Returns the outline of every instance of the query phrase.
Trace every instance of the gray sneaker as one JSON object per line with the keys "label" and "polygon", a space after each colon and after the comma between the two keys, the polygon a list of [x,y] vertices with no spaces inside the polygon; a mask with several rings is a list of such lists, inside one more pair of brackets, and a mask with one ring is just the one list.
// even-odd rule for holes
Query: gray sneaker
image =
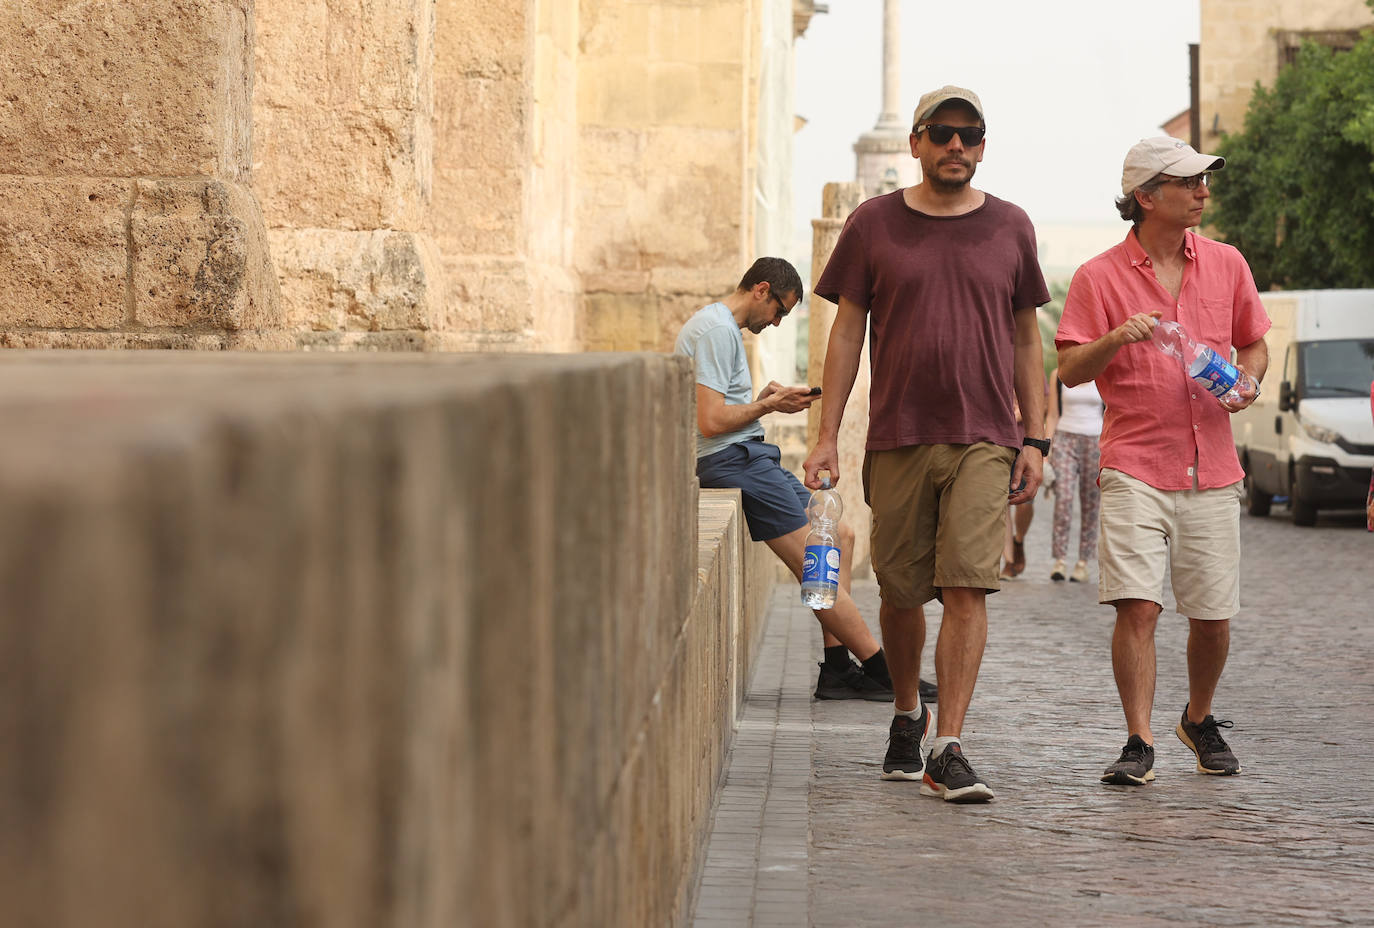
{"label": "gray sneaker", "polygon": [[1155,778],[1153,768],[1154,754],[1153,747],[1145,743],[1139,735],[1131,734],[1118,760],[1107,768],[1101,776],[1101,782],[1116,785],[1143,785]]}
{"label": "gray sneaker", "polygon": [[938,797],[948,802],[963,803],[985,802],[994,798],[994,793],[979,777],[964,756],[959,743],[948,744],[938,757],[931,754],[926,761],[921,793],[926,796]]}
{"label": "gray sneaker", "polygon": [[1200,724],[1189,721],[1186,705],[1180,722],[1176,729],[1176,735],[1197,757],[1197,772],[1212,775],[1234,775],[1241,772],[1241,765],[1220,733],[1219,728],[1233,728],[1234,724],[1231,720],[1219,721],[1209,714]]}
{"label": "gray sneaker", "polygon": [[923,746],[932,716],[929,708],[923,705],[920,721],[915,721],[903,715],[894,716],[890,728],[888,748],[883,763],[882,779],[914,781],[922,778],[924,767],[922,758]]}

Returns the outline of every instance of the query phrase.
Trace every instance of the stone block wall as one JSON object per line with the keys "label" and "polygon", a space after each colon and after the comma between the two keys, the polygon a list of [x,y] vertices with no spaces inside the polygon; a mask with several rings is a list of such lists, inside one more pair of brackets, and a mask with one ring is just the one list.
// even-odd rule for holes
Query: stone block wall
{"label": "stone block wall", "polygon": [[576,261],[585,292],[582,340],[589,349],[668,349],[685,319],[702,306],[731,290],[753,257],[752,196],[755,146],[757,42],[760,5],[752,0],[713,0],[690,4],[648,4],[624,0],[591,0],[582,4],[582,38],[578,83],[579,147]]}
{"label": "stone block wall", "polygon": [[[546,351],[666,349],[691,311],[727,292],[755,254],[756,211],[768,217],[790,198],[790,135],[790,71],[789,10],[802,0],[580,0],[151,0],[144,4],[25,0],[0,25],[0,187],[10,208],[0,220],[0,346],[152,347]],[[760,53],[762,23],[771,24],[769,46]],[[760,146],[760,116],[771,128]]]}
{"label": "stone block wall", "polygon": [[1215,145],[1221,135],[1241,131],[1255,83],[1271,87],[1279,71],[1279,33],[1283,31],[1313,31],[1369,28],[1374,22],[1365,0],[1201,0],[1200,60],[1201,140],[1204,151]]}
{"label": "stone block wall", "polygon": [[693,875],[769,579],[761,546],[745,543],[735,503],[707,496],[700,536],[692,456],[690,371],[681,359],[633,354],[526,357],[14,352],[0,356],[0,396],[9,449],[0,459],[0,780],[0,886],[7,924],[19,926],[394,926],[673,925],[686,910]]}
{"label": "stone block wall", "polygon": [[243,51],[252,44],[252,0],[152,0],[139,4],[31,0],[17,5],[0,30],[0,186],[6,206],[0,218],[0,344],[11,346],[240,346],[269,347],[276,343],[261,332],[279,327],[280,306],[259,205],[249,186],[252,118],[249,105],[252,71]]}

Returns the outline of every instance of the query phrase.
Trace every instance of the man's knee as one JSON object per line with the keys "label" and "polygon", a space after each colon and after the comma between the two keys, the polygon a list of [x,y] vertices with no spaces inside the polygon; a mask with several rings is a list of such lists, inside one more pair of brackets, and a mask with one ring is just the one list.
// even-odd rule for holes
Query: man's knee
{"label": "man's knee", "polygon": [[1148,600],[1132,600],[1116,600],[1117,623],[1130,631],[1141,633],[1153,633],[1162,608],[1158,604]]}
{"label": "man's knee", "polygon": [[1193,633],[1203,637],[1219,639],[1227,637],[1229,633],[1229,619],[1216,620],[1196,619],[1190,619],[1190,626]]}
{"label": "man's knee", "polygon": [[853,529],[846,521],[840,521],[838,528],[838,533],[842,550],[847,551],[853,551],[853,545],[856,537]]}

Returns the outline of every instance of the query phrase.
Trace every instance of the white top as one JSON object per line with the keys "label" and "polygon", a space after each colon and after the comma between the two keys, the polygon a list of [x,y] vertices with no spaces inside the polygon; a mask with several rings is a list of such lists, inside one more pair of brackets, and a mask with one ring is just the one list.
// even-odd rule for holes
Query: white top
{"label": "white top", "polygon": [[1100,436],[1102,430],[1104,406],[1094,381],[1090,381],[1074,387],[1061,386],[1061,413],[1057,428],[1058,431],[1090,436]]}

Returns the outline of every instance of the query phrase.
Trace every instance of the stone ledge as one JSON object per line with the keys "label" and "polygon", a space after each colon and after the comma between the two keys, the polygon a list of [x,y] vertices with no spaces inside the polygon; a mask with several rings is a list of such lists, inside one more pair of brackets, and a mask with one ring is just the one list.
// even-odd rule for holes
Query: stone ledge
{"label": "stone ledge", "polygon": [[[16,924],[135,926],[226,924],[358,926],[672,925],[685,909],[766,592],[765,554],[707,494],[722,540],[705,585],[699,573],[690,372],[684,360],[655,355],[500,356],[0,351],[0,402],[8,431],[0,468],[0,744],[0,894]],[[719,602],[718,592],[738,588],[744,603]]]}

